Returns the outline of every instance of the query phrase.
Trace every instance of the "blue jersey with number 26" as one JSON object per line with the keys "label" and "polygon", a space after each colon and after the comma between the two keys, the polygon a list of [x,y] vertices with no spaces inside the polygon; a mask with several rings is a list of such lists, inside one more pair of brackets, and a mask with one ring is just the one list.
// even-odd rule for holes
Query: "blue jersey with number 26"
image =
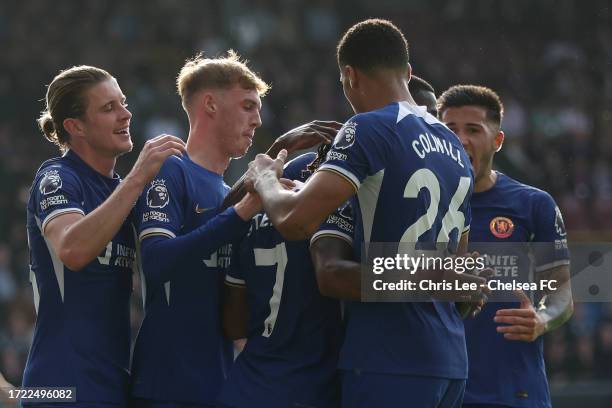
{"label": "blue jersey with number 26", "polygon": [[[456,135],[423,108],[404,102],[396,102],[374,111],[358,114],[350,119],[339,132],[325,162],[319,170],[337,173],[353,185],[357,194],[359,209],[355,211],[355,249],[360,250],[361,244],[371,242],[400,242],[430,244],[447,241],[450,250],[456,249],[461,234],[468,230],[471,219],[469,203],[473,185],[473,180],[470,162]],[[463,325],[454,305],[448,302],[412,303],[368,303],[352,302],[347,309],[347,331],[340,358],[340,368],[392,374],[418,375],[447,378],[465,379],[467,375],[467,361]]]}

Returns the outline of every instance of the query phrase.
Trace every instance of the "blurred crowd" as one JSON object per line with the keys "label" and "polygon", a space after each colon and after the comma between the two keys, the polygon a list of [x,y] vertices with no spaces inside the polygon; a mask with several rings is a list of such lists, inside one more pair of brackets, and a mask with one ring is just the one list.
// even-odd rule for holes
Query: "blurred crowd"
{"label": "blurred crowd", "polygon": [[[498,167],[515,178],[549,191],[562,209],[571,240],[609,241],[612,232],[612,8],[607,0],[427,0],[251,0],[58,1],[28,0],[0,6],[0,47],[3,51],[0,67],[0,299],[0,370],[12,382],[19,385],[35,318],[29,276],[27,242],[25,231],[25,206],[32,178],[41,162],[59,153],[54,146],[43,140],[34,120],[42,109],[46,86],[60,69],[81,64],[101,66],[117,77],[133,113],[131,132],[138,150],[146,139],[163,132],[185,137],[189,129],[175,89],[175,78],[185,59],[201,51],[212,57],[233,47],[273,86],[270,94],[264,98],[262,125],[250,154],[264,150],[275,137],[295,126],[314,119],[346,120],[352,113],[342,94],[335,58],[335,46],[341,33],[356,21],[369,17],[389,18],[403,30],[409,42],[413,72],[431,82],[438,94],[458,82],[487,85],[500,93],[506,109],[503,127],[506,133],[506,144],[497,159]],[[546,338],[546,356],[552,381],[612,378],[612,305],[601,303],[578,303],[573,320]],[[243,172],[249,157],[233,162],[226,178],[230,184]],[[136,156],[134,152],[119,160],[119,173],[125,175]],[[134,295],[134,333],[141,317],[138,293]]]}

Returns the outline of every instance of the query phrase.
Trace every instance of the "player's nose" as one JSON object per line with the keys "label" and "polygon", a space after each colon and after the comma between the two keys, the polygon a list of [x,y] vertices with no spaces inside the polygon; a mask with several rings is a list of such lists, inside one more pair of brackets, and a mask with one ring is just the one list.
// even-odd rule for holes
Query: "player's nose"
{"label": "player's nose", "polygon": [[469,144],[469,139],[466,135],[465,132],[459,130],[455,132],[457,136],[465,149]]}
{"label": "player's nose", "polygon": [[250,124],[256,128],[260,127],[262,125],[262,121],[261,116],[259,111],[257,111],[253,116]]}
{"label": "player's nose", "polygon": [[128,120],[132,118],[132,113],[128,110],[126,106],[121,106],[122,111],[121,114],[121,120]]}

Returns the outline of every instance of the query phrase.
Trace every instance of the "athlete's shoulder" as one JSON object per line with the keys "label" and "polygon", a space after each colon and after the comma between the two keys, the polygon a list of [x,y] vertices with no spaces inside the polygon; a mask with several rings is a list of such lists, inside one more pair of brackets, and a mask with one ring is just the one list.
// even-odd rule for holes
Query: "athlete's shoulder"
{"label": "athlete's shoulder", "polygon": [[505,173],[498,172],[498,180],[497,184],[500,189],[508,193],[521,196],[522,200],[537,201],[545,200],[543,201],[553,200],[549,193],[536,187],[523,183],[504,174]]}
{"label": "athlete's shoulder", "polygon": [[33,188],[39,188],[42,194],[48,193],[52,190],[56,191],[62,187],[64,181],[74,181],[79,179],[79,172],[72,162],[64,157],[57,157],[45,161],[38,169],[34,178],[33,184]]}
{"label": "athlete's shoulder", "polygon": [[181,188],[185,185],[185,181],[188,177],[189,170],[187,161],[182,157],[172,155],[167,158],[161,167],[158,173],[151,182],[149,186],[154,186],[160,184],[173,185],[172,189]]}
{"label": "athlete's shoulder", "polygon": [[450,131],[446,125],[441,122],[434,116],[427,112],[426,107],[414,105],[406,101],[402,101],[397,103],[396,114],[398,123],[403,120],[407,118],[419,122],[424,123],[430,126],[438,126],[446,130]]}
{"label": "athlete's shoulder", "polygon": [[337,134],[333,145],[334,149],[344,150],[350,148],[357,141],[358,144],[364,144],[368,147],[375,148],[375,143],[380,140],[380,136],[385,137],[394,133],[397,113],[397,102],[376,110],[356,114],[346,121]]}
{"label": "athlete's shoulder", "polygon": [[399,107],[399,103],[395,102],[378,109],[366,112],[359,113],[355,115],[350,119],[346,122],[348,123],[355,122],[353,123],[367,124],[388,123],[395,123],[398,113]]}
{"label": "athlete's shoulder", "polygon": [[181,173],[186,171],[187,166],[187,162],[185,158],[175,155],[171,155],[166,159],[160,169],[160,173],[167,173],[165,172],[174,173]]}
{"label": "athlete's shoulder", "polygon": [[42,163],[36,173],[37,176],[45,173],[51,170],[56,170],[64,172],[69,172],[73,173],[77,171],[73,163],[65,157],[57,157],[49,159]]}

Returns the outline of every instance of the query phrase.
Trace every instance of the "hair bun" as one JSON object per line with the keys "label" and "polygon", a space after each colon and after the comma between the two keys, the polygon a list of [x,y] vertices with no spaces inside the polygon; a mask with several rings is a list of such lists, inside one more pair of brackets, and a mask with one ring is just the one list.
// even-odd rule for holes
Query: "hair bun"
{"label": "hair bun", "polygon": [[47,133],[54,133],[55,131],[55,126],[51,117],[49,116],[48,116],[44,118],[43,125],[43,130]]}
{"label": "hair bun", "polygon": [[38,121],[39,126],[44,134],[45,138],[55,143],[57,140],[57,134],[55,125],[51,116],[48,112],[44,112],[41,116]]}

